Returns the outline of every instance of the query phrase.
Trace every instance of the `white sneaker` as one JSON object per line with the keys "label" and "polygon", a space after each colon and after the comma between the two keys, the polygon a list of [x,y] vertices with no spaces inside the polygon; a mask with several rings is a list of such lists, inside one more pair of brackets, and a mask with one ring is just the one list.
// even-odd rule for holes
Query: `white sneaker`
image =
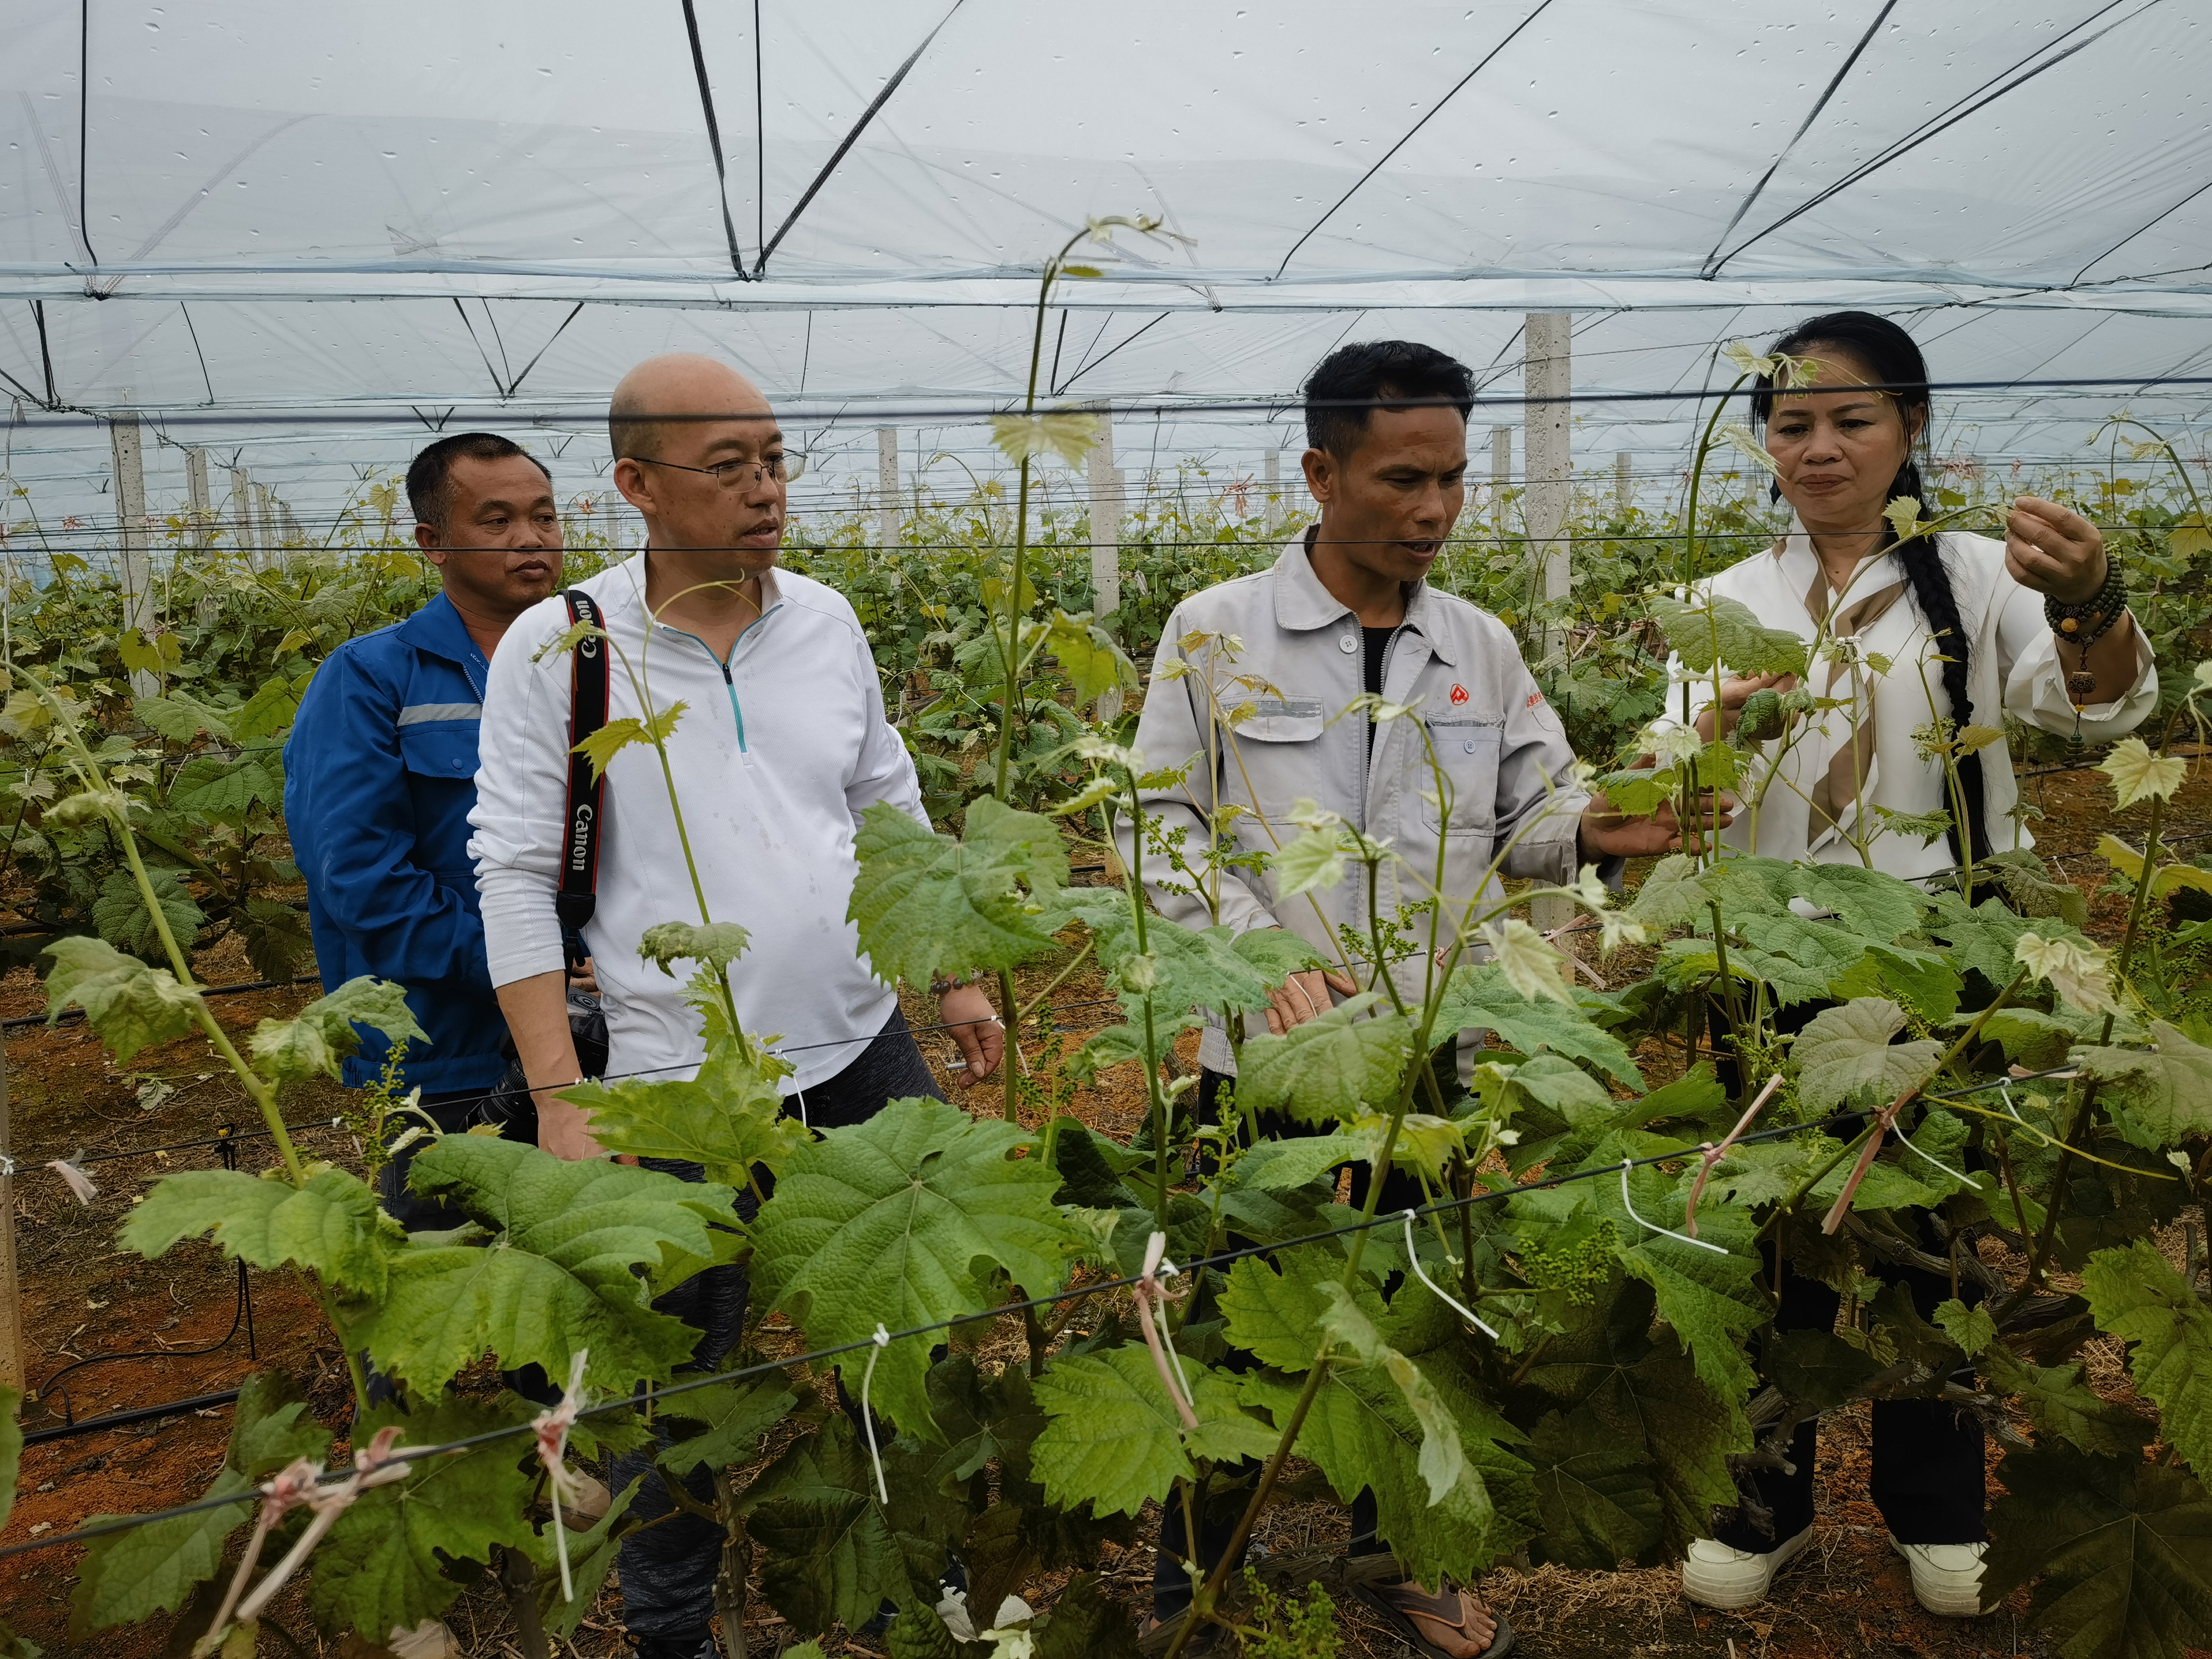
{"label": "white sneaker", "polygon": [[1692,1541],[1682,1566],[1683,1594],[1691,1601],[1718,1610],[1735,1610],[1750,1607],[1764,1600],[1777,1573],[1810,1543],[1814,1529],[1810,1526],[1765,1553],[1739,1550],[1708,1538]]}
{"label": "white sneaker", "polygon": [[459,1659],[463,1650],[449,1628],[440,1620],[427,1620],[410,1630],[393,1629],[384,1645],[398,1659]]}
{"label": "white sneaker", "polygon": [[1907,1545],[1891,1538],[1892,1547],[1910,1565],[1915,1596],[1928,1612],[1943,1617],[1965,1618],[1980,1616],[1983,1560],[1987,1544]]}

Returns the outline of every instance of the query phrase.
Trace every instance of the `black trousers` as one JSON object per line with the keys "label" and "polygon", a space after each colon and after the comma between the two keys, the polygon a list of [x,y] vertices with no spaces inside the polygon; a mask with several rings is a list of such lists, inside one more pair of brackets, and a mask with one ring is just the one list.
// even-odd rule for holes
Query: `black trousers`
{"label": "black trousers", "polygon": [[[687,1510],[622,1540],[617,1558],[626,1626],[631,1632],[688,1653],[684,1644],[707,1636],[714,1611],[713,1590],[723,1545],[722,1533],[711,1522]],[[842,1072],[805,1091],[805,1118],[817,1130],[865,1122],[893,1098],[943,1098],[902,1012],[895,1008],[890,1019]],[[735,1265],[708,1268],[655,1302],[655,1310],[679,1316],[702,1333],[685,1371],[711,1372],[738,1344],[745,1322],[749,1290],[745,1271]],[[654,1522],[677,1507],[662,1476],[653,1470],[653,1452],[643,1449],[617,1456],[609,1482],[617,1493],[639,1475],[646,1477],[628,1513],[640,1522]],[[712,1508],[714,1469],[703,1464],[684,1480],[687,1492]],[[694,1182],[704,1178],[698,1165],[647,1159],[644,1164]],[[749,1222],[758,1207],[750,1191],[739,1193],[738,1212]],[[799,1117],[799,1100],[787,1097],[784,1115]]]}
{"label": "black trousers", "polygon": [[[1249,1459],[1215,1469],[1195,1509],[1199,1525],[1199,1563],[1202,1577],[1220,1562],[1261,1472],[1260,1462]],[[1192,1593],[1191,1577],[1185,1563],[1192,1555],[1182,1507],[1171,1500],[1164,1505],[1156,1552],[1152,1613],[1163,1623],[1179,1616],[1188,1607]],[[1378,1507],[1372,1491],[1364,1489],[1352,1500],[1350,1555],[1361,1556],[1386,1553],[1388,1547],[1377,1537]],[[1419,1179],[1395,1168],[1384,1182],[1377,1213],[1418,1206],[1424,1201]],[[1262,1138],[1282,1139],[1325,1133],[1323,1127],[1302,1124],[1279,1113],[1259,1113],[1256,1128]],[[1201,1073],[1198,1095],[1200,1121],[1218,1125],[1219,1091],[1227,1077],[1207,1069]],[[1448,1101],[1458,1091],[1454,1067],[1455,1045],[1448,1043],[1437,1051],[1438,1080]],[[1366,1165],[1353,1166],[1351,1203],[1364,1206],[1370,1176]],[[1203,1282],[1188,1318],[1200,1321],[1213,1316],[1213,1292]],[[1248,1370],[1256,1363],[1251,1356],[1231,1347],[1224,1365],[1235,1373]],[[1232,1249],[1251,1242],[1231,1236]]]}
{"label": "black trousers", "polygon": [[[1984,1436],[1978,1421],[1969,1413],[1936,1399],[1875,1401],[1872,1406],[1872,1465],[1869,1494],[1898,1542],[1911,1544],[1968,1544],[1985,1541]],[[1716,1531],[1718,1541],[1736,1548],[1764,1553],[1813,1523],[1817,1420],[1807,1420],[1796,1431],[1788,1454],[1795,1472],[1761,1468],[1753,1473],[1760,1500],[1773,1511],[1773,1536],[1765,1537],[1741,1514]],[[1776,1331],[1832,1330],[1840,1305],[1840,1293],[1819,1281],[1799,1276],[1784,1263]],[[1905,1285],[1923,1320],[1952,1294],[1949,1278],[1914,1267],[1884,1264],[1873,1269],[1878,1278]],[[1962,1277],[1960,1298],[1972,1306],[1982,1301],[1982,1288]],[[1773,1243],[1762,1246],[1770,1284],[1774,1268]],[[1920,1218],[1923,1249],[1938,1249]]]}

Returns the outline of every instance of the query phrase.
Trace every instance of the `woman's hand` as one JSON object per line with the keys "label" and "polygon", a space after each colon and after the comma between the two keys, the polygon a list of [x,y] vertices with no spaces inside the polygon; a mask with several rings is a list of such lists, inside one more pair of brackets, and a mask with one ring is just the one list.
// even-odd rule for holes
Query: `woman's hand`
{"label": "woman's hand", "polygon": [[[1720,710],[1727,718],[1727,730],[1734,731],[1744,704],[1755,694],[1767,689],[1786,693],[1798,684],[1797,676],[1788,673],[1771,673],[1753,677],[1723,679],[1720,687]],[[1702,740],[1711,743],[1715,736],[1715,710],[1710,706],[1698,716],[1697,726]]]}
{"label": "woman's hand", "polygon": [[2006,565],[2019,584],[2065,604],[2081,605],[2095,596],[2106,580],[2107,557],[2100,531],[2085,518],[2056,503],[2026,495],[2016,499],[2007,522]]}
{"label": "woman's hand", "polygon": [[945,990],[939,999],[939,1022],[947,1027],[967,1063],[957,1079],[963,1088],[987,1079],[998,1069],[1004,1055],[1005,1033],[985,990],[971,984]]}

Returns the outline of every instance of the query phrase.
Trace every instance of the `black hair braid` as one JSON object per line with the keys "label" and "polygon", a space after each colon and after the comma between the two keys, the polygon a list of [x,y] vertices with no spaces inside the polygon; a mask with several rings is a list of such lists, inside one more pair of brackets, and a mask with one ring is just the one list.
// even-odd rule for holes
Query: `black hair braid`
{"label": "black hair braid", "polygon": [[[1975,719],[1968,690],[1972,638],[1960,615],[1949,574],[1935,539],[1923,535],[1893,547],[1909,584],[1912,598],[1943,657],[1941,677],[1956,730],[1962,730]],[[1966,817],[1964,847],[1970,847],[1975,863],[1989,857],[1981,755],[1978,753],[1960,757],[1955,763]],[[1890,488],[1889,498],[1925,499],[1917,465],[1908,458]],[[1959,826],[1955,824],[1947,832],[1954,861],[1966,862]]]}

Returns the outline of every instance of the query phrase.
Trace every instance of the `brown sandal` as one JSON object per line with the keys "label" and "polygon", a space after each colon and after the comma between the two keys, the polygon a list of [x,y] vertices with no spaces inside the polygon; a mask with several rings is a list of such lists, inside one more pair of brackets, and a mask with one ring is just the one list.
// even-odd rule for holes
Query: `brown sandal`
{"label": "brown sandal", "polygon": [[1360,1584],[1354,1587],[1355,1596],[1384,1619],[1401,1638],[1428,1659],[1465,1659],[1461,1656],[1451,1656],[1429,1640],[1415,1620],[1419,1618],[1465,1633],[1469,1601],[1490,1614],[1496,1626],[1491,1644],[1472,1659],[1504,1659],[1514,1650],[1516,1638],[1505,1620],[1462,1589],[1448,1587],[1431,1595],[1409,1580],[1393,1583]]}

